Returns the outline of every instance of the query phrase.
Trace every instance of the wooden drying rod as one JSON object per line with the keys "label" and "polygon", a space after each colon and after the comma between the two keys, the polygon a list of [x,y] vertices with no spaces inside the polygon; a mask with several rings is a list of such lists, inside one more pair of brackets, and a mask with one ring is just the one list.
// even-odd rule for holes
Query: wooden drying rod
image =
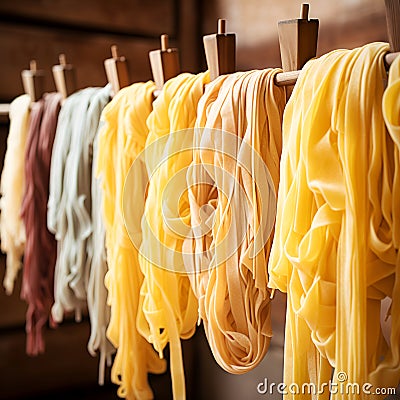
{"label": "wooden drying rod", "polygon": [[[295,84],[300,74],[300,71],[292,71],[288,72],[283,72],[276,75],[275,80],[275,84],[278,86],[291,86]],[[384,61],[387,68],[392,64],[396,57],[400,55],[400,52],[395,52],[393,53],[387,53],[384,58]],[[0,105],[0,116],[8,116],[9,112],[10,105],[6,103]]]}
{"label": "wooden drying rod", "polygon": [[[298,71],[293,71],[278,73],[275,78],[275,84],[278,86],[288,86],[295,85],[296,82],[299,76],[301,71],[297,70]],[[385,65],[387,68],[392,64],[396,57],[400,55],[400,52],[395,52],[393,53],[387,53],[384,58]]]}

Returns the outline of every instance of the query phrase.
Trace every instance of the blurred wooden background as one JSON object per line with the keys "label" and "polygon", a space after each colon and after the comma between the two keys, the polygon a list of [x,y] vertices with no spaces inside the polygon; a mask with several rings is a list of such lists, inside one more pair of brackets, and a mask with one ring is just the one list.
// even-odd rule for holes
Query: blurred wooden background
{"label": "blurred wooden background", "polygon": [[[8,102],[22,92],[20,71],[29,67],[29,59],[37,58],[39,68],[47,70],[47,90],[55,90],[50,66],[58,63],[58,54],[65,53],[68,61],[76,66],[79,87],[104,85],[106,81],[102,60],[110,57],[110,45],[116,43],[121,53],[128,58],[131,81],[140,81],[152,78],[147,54],[150,50],[159,48],[159,34],[166,33],[170,36],[171,46],[179,46],[183,71],[198,72],[206,66],[202,44],[202,35],[216,32],[218,17],[227,18],[229,30],[237,33],[237,64],[239,71],[280,65],[280,60],[276,26],[279,20],[299,17],[301,0],[204,0],[117,0],[113,1],[93,0],[0,0],[0,102]],[[387,41],[384,7],[384,0],[337,0],[333,2],[310,0],[310,17],[320,19],[319,55],[336,48],[351,48],[373,41]]]}
{"label": "blurred wooden background", "polygon": [[[276,26],[279,20],[298,17],[301,0],[113,0],[0,0],[0,102],[9,102],[23,91],[20,76],[21,70],[28,68],[30,59],[36,58],[39,68],[47,70],[46,90],[55,90],[50,67],[58,62],[58,54],[65,53],[69,62],[76,66],[78,87],[101,86],[107,83],[102,61],[110,56],[110,44],[118,44],[121,55],[127,56],[131,81],[151,80],[148,52],[159,47],[159,35],[166,32],[170,37],[170,45],[180,47],[182,71],[198,72],[206,67],[201,35],[216,32],[217,18],[227,18],[228,30],[237,34],[237,63],[238,71],[280,65],[279,49]],[[45,355],[35,358],[25,356],[25,334],[24,329],[25,305],[19,298],[18,285],[10,298],[0,288],[0,399],[44,398],[111,399],[116,398],[116,388],[108,382],[104,388],[97,387],[97,359],[90,357],[86,351],[89,329],[88,321],[77,324],[68,321],[57,329],[46,331],[47,350]],[[274,303],[273,318],[275,335],[270,351],[262,364],[251,373],[243,376],[231,376],[221,370],[214,361],[201,329],[194,338],[184,344],[185,367],[189,399],[260,399],[264,397],[256,393],[257,384],[267,377],[270,382],[282,382],[283,330],[285,314],[284,296],[278,296]],[[326,1],[310,0],[310,17],[320,19],[319,55],[336,48],[351,48],[373,41],[387,41],[384,0],[344,0]],[[157,399],[171,399],[171,389],[169,375],[150,378]],[[0,121],[0,164],[4,157],[9,121],[3,117]],[[4,256],[0,260],[0,277],[2,281],[4,271]],[[268,398],[280,399],[278,395]]]}

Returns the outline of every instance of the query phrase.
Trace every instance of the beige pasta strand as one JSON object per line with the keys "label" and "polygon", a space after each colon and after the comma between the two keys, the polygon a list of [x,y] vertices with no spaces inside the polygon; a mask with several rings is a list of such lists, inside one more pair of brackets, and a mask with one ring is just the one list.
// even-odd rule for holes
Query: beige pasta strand
{"label": "beige pasta strand", "polygon": [[9,117],[10,119],[10,127],[7,142],[7,147],[1,179],[1,198],[0,202],[1,214],[0,230],[1,242],[1,250],[7,254],[6,265],[6,272],[3,283],[5,289],[8,295],[13,293],[14,283],[22,264],[21,260],[23,255],[26,237],[24,225],[21,216],[21,207],[25,184],[24,167],[25,148],[27,139],[28,129],[28,124],[30,113],[30,99],[28,95],[23,95],[16,98],[10,105]]}
{"label": "beige pasta strand", "polygon": [[286,100],[285,90],[274,85],[274,76],[280,69],[259,70],[219,77],[210,84],[199,105],[195,136],[194,158],[188,181],[193,239],[188,238],[185,243],[187,254],[192,251],[193,259],[186,258],[188,268],[195,273],[191,277],[192,286],[199,300],[199,311],[212,352],[218,364],[228,372],[238,374],[244,373],[256,367],[267,352],[272,334],[270,315],[270,292],[268,288],[267,263],[273,235],[272,230],[275,217],[282,135],[281,128],[283,112]]}

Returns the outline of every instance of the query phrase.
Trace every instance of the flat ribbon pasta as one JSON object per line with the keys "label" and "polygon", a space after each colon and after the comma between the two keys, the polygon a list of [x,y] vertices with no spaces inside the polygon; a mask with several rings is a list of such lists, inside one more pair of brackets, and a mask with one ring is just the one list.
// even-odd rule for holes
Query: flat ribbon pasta
{"label": "flat ribbon pasta", "polygon": [[195,272],[191,277],[192,287],[199,300],[199,311],[212,352],[218,364],[228,372],[237,374],[244,373],[256,367],[263,358],[268,349],[272,334],[270,315],[270,292],[267,288],[267,262],[272,241],[276,207],[276,196],[279,179],[279,162],[281,150],[282,118],[286,101],[285,90],[274,85],[274,77],[281,69],[266,69],[219,77],[209,85],[199,105],[196,126],[193,162],[188,174],[188,180],[192,233],[185,241],[185,262],[189,272]]}
{"label": "flat ribbon pasta", "polygon": [[7,254],[6,265],[6,271],[3,284],[7,294],[12,294],[14,285],[18,272],[22,266],[21,260],[24,252],[25,240],[25,228],[21,216],[21,208],[25,185],[24,168],[24,163],[25,149],[28,133],[28,124],[30,112],[30,99],[29,95],[22,95],[13,100],[10,106],[9,119],[10,117],[10,127],[7,142],[7,149],[4,160],[3,170],[1,176],[1,198],[0,202],[1,214],[0,230],[1,242],[1,250]]}
{"label": "flat ribbon pasta", "polygon": [[[395,239],[398,231],[397,201],[398,184],[393,149],[393,140],[386,131],[382,113],[382,99],[386,75],[383,58],[389,47],[384,43],[373,43],[353,50],[336,50],[306,64],[301,73],[284,114],[283,147],[275,238],[269,263],[270,287],[288,292],[285,343],[285,381],[288,385],[310,383],[321,385],[330,381],[334,367],[333,382],[363,384],[369,382],[375,386],[394,386],[398,383],[399,353],[398,305],[393,304],[398,292],[398,245]],[[392,316],[393,322],[391,350],[387,349],[380,325],[381,300],[387,296],[392,297]],[[330,396],[335,399],[369,398],[365,392],[357,394],[340,390]],[[330,398],[327,389],[317,395],[303,394],[301,398]],[[287,398],[295,398],[295,394],[289,394]]]}
{"label": "flat ribbon pasta", "polygon": [[[50,310],[54,300],[54,271],[57,253],[57,246],[55,238],[47,228],[47,203],[49,192],[50,163],[57,122],[61,104],[61,95],[57,93],[47,93],[39,101],[32,103],[25,157],[25,189],[21,211],[26,231],[26,241],[21,296],[28,304],[26,319],[27,345],[26,350],[28,355],[36,355],[44,352],[45,348],[43,333],[43,329],[49,318]],[[50,317],[50,322],[53,326],[54,321]]]}
{"label": "flat ribbon pasta", "polygon": [[154,82],[136,83],[119,91],[113,99],[105,108],[102,115],[104,124],[99,134],[97,165],[98,176],[102,181],[104,220],[106,231],[106,241],[108,269],[105,281],[108,292],[108,302],[111,307],[110,321],[106,335],[117,350],[112,369],[111,380],[119,385],[118,396],[130,399],[153,399],[153,394],[147,379],[148,373],[161,373],[165,371],[165,361],[160,359],[152,347],[139,333],[136,327],[136,318],[139,311],[139,293],[143,278],[139,265],[137,251],[130,239],[126,230],[123,217],[122,204],[123,190],[126,177],[131,166],[144,145],[148,132],[145,121],[151,111],[154,87]]}
{"label": "flat ribbon pasta", "polygon": [[[195,75],[184,73],[168,81],[153,106],[153,111],[150,115],[147,122],[150,131],[146,144],[146,165],[149,176],[148,192],[142,224],[142,233],[143,237],[139,260],[144,276],[141,292],[140,312],[137,320],[139,330],[161,355],[168,342],[170,346],[170,362],[174,399],[185,399],[185,387],[180,338],[190,338],[195,331],[198,312],[197,300],[193,293],[188,276],[177,271],[178,265],[184,264],[180,258],[183,238],[173,233],[168,227],[164,218],[163,209],[164,192],[170,179],[190,165],[192,158],[192,151],[181,151],[185,145],[189,144],[191,149],[192,138],[190,128],[194,128],[198,102],[203,93],[204,85],[209,82],[208,72]],[[186,220],[190,217],[187,191],[180,200],[180,218]],[[176,135],[176,133],[189,128],[187,135]],[[184,143],[179,139],[184,137],[190,143]]]}

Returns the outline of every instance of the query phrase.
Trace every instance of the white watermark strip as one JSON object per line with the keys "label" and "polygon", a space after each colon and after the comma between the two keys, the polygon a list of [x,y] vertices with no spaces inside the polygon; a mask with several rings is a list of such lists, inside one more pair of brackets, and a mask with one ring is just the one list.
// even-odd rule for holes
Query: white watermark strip
{"label": "white watermark strip", "polygon": [[353,382],[347,382],[348,378],[346,372],[338,372],[336,376],[336,380],[335,382],[331,380],[320,385],[313,383],[302,383],[304,384],[292,383],[288,384],[284,383],[269,382],[267,378],[257,384],[257,393],[264,395],[271,395],[275,393],[286,395],[290,394],[297,395],[306,394],[319,395],[324,393],[348,395],[352,394],[381,395],[396,395],[396,388],[392,387],[374,387],[371,383],[367,382],[362,384]]}

